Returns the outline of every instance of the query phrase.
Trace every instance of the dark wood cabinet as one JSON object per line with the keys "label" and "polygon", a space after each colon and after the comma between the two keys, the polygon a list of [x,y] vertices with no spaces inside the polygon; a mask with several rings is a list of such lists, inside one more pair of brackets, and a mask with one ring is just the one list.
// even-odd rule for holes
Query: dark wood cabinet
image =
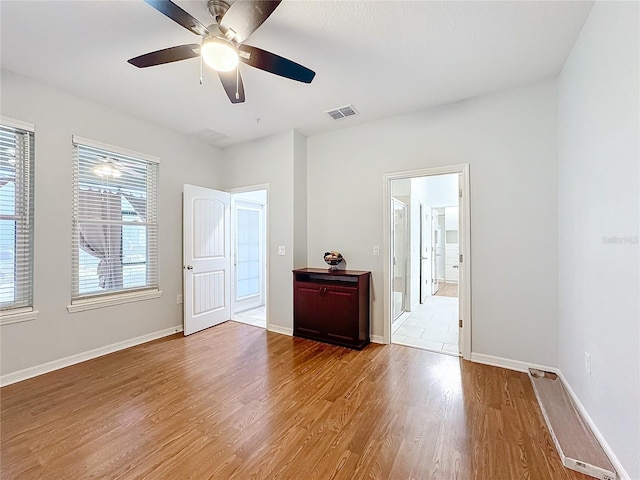
{"label": "dark wood cabinet", "polygon": [[370,342],[369,331],[369,296],[370,272],[349,270],[339,270],[333,271],[321,269],[307,268],[293,270],[294,284],[294,335],[306,338],[357,349],[361,349]]}

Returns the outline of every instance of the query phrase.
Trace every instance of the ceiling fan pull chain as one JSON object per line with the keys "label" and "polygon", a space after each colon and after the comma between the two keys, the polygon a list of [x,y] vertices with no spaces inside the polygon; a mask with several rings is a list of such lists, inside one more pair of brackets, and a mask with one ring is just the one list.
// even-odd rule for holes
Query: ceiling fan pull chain
{"label": "ceiling fan pull chain", "polygon": [[239,68],[240,67],[236,66],[236,89],[235,96],[238,101],[240,97],[239,94]]}
{"label": "ceiling fan pull chain", "polygon": [[203,62],[202,55],[200,55],[200,77],[199,81],[200,85],[203,85]]}

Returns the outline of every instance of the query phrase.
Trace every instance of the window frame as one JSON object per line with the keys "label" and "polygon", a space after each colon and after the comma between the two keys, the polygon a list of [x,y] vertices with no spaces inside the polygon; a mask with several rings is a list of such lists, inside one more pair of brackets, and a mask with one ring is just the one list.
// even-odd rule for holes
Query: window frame
{"label": "window frame", "polygon": [[[72,139],[73,159],[73,176],[72,185],[73,189],[72,212],[72,283],[71,302],[66,309],[71,313],[120,304],[160,297],[163,293],[159,288],[159,253],[157,247],[159,234],[157,216],[158,194],[159,158],[146,154],[99,142],[74,135]],[[77,240],[80,222],[78,217],[80,184],[77,172],[79,167],[79,147],[101,150],[106,155],[114,155],[123,156],[156,168],[155,174],[147,172],[146,180],[147,208],[153,207],[153,222],[145,222],[148,238],[151,231],[156,231],[154,240],[156,248],[147,251],[147,263],[153,265],[155,276],[155,284],[129,288],[84,294],[79,294],[79,244]],[[122,254],[122,244],[120,248]]]}
{"label": "window frame", "polygon": [[[3,116],[0,116],[0,125],[5,128],[15,130],[18,135],[27,135],[27,154],[16,158],[16,162],[21,162],[15,169],[15,207],[22,206],[23,213],[15,211],[13,215],[7,215],[5,219],[11,216],[16,223],[15,229],[16,231],[14,243],[27,248],[21,248],[19,252],[15,252],[18,246],[14,246],[14,291],[18,288],[20,300],[11,302],[4,302],[0,309],[0,325],[4,325],[35,320],[39,312],[34,307],[34,242],[35,208],[35,126],[29,123]],[[21,270],[26,272],[26,287],[23,281],[17,281],[19,264]],[[17,177],[22,173],[22,178]]]}

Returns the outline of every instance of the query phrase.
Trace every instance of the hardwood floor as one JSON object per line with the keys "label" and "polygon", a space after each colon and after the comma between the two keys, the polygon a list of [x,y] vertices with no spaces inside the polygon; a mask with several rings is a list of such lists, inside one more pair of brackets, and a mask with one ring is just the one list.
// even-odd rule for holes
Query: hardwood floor
{"label": "hardwood floor", "polygon": [[448,283],[440,282],[438,292],[434,295],[438,296],[453,297],[458,297],[458,283]]}
{"label": "hardwood floor", "polygon": [[234,322],[229,322],[186,338],[175,335],[1,388],[1,479],[297,479],[436,479],[539,480],[586,479],[590,478],[562,467],[526,374],[462,361],[453,357],[396,345],[370,345],[361,352],[277,334]]}

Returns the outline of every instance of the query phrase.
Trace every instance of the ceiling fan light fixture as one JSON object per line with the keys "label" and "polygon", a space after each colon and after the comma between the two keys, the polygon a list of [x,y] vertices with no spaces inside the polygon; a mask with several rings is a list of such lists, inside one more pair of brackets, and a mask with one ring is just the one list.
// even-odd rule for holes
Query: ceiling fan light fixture
{"label": "ceiling fan light fixture", "polygon": [[229,42],[219,37],[209,37],[203,41],[201,49],[201,54],[204,61],[208,66],[217,71],[224,72],[228,72],[233,70],[237,67],[239,60],[238,54],[236,48]]}
{"label": "ceiling fan light fixture", "polygon": [[119,168],[113,164],[113,162],[108,159],[102,159],[100,163],[93,167],[92,172],[97,176],[104,178],[116,178],[120,177],[122,173]]}

